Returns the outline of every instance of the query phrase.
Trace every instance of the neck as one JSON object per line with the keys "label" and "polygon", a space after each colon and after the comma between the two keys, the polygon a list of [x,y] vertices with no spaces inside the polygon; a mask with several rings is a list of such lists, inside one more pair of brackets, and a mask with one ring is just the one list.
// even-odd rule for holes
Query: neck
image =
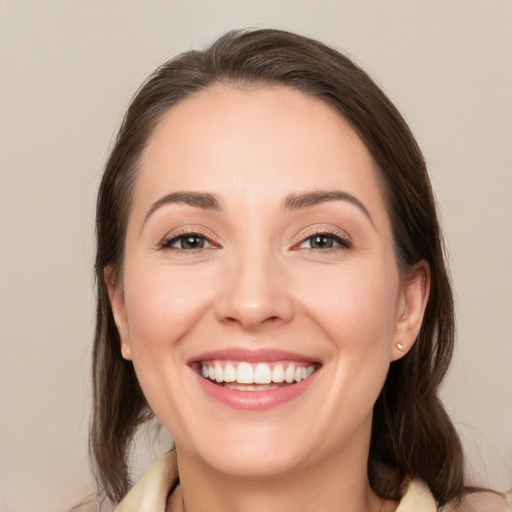
{"label": "neck", "polygon": [[371,491],[367,475],[366,458],[360,456],[336,457],[299,469],[295,469],[286,474],[255,480],[235,477],[219,473],[177,449],[180,478],[180,487],[174,494],[168,508],[173,512],[182,509],[186,512],[197,512],[207,510],[211,512],[254,512],[264,510],[268,512],[304,512],[314,510],[321,510],[325,512],[376,512],[387,510],[388,503],[382,508],[383,501]]}

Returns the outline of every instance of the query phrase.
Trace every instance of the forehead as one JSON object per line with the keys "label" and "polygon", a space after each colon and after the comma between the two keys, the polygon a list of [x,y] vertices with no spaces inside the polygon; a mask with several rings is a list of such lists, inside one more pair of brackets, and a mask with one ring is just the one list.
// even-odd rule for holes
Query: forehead
{"label": "forehead", "polygon": [[245,201],[260,199],[280,201],[284,194],[305,189],[342,189],[380,207],[383,201],[373,160],[362,141],[348,123],[331,107],[320,100],[284,86],[246,89],[225,85],[217,85],[193,95],[177,104],[164,115],[151,135],[141,160],[134,198],[156,199],[163,194],[179,190],[195,190],[217,192],[229,198],[241,198]]}

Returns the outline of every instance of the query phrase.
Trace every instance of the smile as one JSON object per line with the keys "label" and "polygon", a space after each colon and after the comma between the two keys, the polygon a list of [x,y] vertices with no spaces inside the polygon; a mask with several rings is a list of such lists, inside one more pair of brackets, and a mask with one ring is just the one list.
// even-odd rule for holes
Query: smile
{"label": "smile", "polygon": [[209,360],[199,363],[200,374],[206,379],[216,384],[241,391],[254,391],[276,389],[280,387],[300,382],[310,377],[316,369],[315,365],[303,362],[288,361],[252,363],[245,361]]}
{"label": "smile", "polygon": [[188,365],[196,376],[198,384],[209,401],[234,409],[256,412],[282,406],[298,399],[311,388],[321,372],[322,364],[316,357],[281,350],[269,349],[252,350],[234,347],[226,349],[212,351],[197,355],[188,361]]}

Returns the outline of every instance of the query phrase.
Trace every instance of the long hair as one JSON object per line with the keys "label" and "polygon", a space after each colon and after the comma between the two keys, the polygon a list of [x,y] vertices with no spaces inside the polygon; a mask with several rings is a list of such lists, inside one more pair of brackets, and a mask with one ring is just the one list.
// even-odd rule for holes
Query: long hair
{"label": "long hair", "polygon": [[423,156],[407,124],[391,102],[367,74],[341,53],[317,41],[285,31],[266,29],[228,32],[203,51],[190,51],[170,60],[155,71],[137,92],[127,111],[104,171],[97,202],[97,255],[96,259],[97,319],[93,353],[94,406],[90,437],[90,450],[99,490],[114,503],[120,501],[130,487],[128,464],[130,443],[138,427],[152,416],[136,377],[132,363],[121,358],[119,337],[114,321],[104,278],[105,269],[109,269],[117,281],[122,279],[124,246],[128,214],[140,157],[155,127],[166,112],[184,98],[219,83],[248,87],[281,86],[289,87],[321,100],[336,110],[355,130],[371,154],[378,172],[392,226],[397,264],[403,276],[420,259],[428,262],[431,274],[431,293],[418,339],[407,355],[392,364],[381,394],[375,404],[368,467],[369,481],[374,491],[383,498],[398,499],[404,480],[408,477],[424,479],[441,505],[463,494],[463,459],[460,441],[437,393],[452,356],[454,337],[454,312],[452,295],[434,199]]}

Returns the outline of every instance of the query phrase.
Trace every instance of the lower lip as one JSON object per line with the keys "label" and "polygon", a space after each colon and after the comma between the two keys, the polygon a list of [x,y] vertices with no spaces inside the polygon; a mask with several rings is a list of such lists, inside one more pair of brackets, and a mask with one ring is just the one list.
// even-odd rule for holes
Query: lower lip
{"label": "lower lip", "polygon": [[234,409],[249,410],[263,410],[268,409],[282,405],[301,396],[308,388],[315,377],[318,369],[313,374],[303,381],[287,386],[269,390],[253,391],[240,391],[217,385],[194,372],[199,380],[201,386],[208,395],[215,400]]}

